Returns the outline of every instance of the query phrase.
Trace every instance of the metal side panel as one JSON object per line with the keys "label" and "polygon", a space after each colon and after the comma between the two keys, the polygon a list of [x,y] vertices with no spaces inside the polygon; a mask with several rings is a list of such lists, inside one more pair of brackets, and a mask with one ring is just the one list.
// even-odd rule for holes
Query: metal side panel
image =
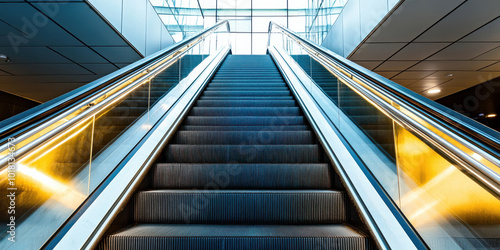
{"label": "metal side panel", "polygon": [[47,248],[62,249],[91,249],[97,244],[101,236],[130,197],[136,186],[140,184],[148,171],[150,166],[163,147],[175,132],[177,128],[208,82],[229,52],[231,48],[225,47],[198,65],[186,79],[164,97],[165,102],[158,102],[162,107],[166,112],[157,124],[152,128],[148,134],[123,161],[95,192],[75,215],[58,234],[46,246]]}
{"label": "metal side panel", "polygon": [[268,50],[275,61],[312,126],[314,130],[324,147],[329,157],[334,164],[350,195],[353,199],[362,217],[366,223],[377,245],[382,249],[425,249],[425,246],[404,219],[397,209],[390,201],[386,194],[366,169],[361,161],[346,143],[341,134],[329,119],[323,110],[329,110],[329,106],[324,108],[325,102],[318,102],[311,95],[304,86],[314,85],[312,81],[300,68],[289,55],[271,46]]}

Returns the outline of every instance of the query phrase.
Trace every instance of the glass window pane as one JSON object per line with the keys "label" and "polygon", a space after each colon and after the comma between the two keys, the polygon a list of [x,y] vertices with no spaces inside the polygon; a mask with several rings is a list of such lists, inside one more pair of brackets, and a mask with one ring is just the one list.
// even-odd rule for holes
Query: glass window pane
{"label": "glass window pane", "polygon": [[293,31],[296,32],[304,32],[305,30],[306,25],[305,22],[305,17],[303,16],[301,17],[289,17],[288,22],[288,28]]}
{"label": "glass window pane", "polygon": [[231,36],[232,54],[251,54],[251,34],[249,33],[232,33]]}
{"label": "glass window pane", "polygon": [[252,0],[253,3],[252,4],[253,8],[270,9],[286,9],[287,7],[287,0],[271,0],[273,1],[267,0]]}
{"label": "glass window pane", "polygon": [[287,25],[287,18],[285,17],[253,17],[252,27],[252,31],[255,32],[267,32],[268,30],[270,20],[271,21],[273,21],[286,27]]}
{"label": "glass window pane", "polygon": [[282,16],[286,17],[287,16],[287,12],[286,8],[284,9],[258,9],[254,8],[252,11],[252,15],[255,16],[270,16],[268,17]]}
{"label": "glass window pane", "polygon": [[252,40],[252,54],[266,54],[268,42],[268,34],[266,33],[253,33]]}
{"label": "glass window pane", "polygon": [[227,21],[229,21],[231,32],[251,32],[251,23],[250,19],[244,20],[246,19],[231,19]]}

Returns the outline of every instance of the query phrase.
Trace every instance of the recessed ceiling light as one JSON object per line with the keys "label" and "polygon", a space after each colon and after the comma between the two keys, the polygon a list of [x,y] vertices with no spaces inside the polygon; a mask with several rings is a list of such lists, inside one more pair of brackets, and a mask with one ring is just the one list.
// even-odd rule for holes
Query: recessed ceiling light
{"label": "recessed ceiling light", "polygon": [[441,92],[441,90],[439,89],[434,89],[426,91],[430,94],[433,94]]}
{"label": "recessed ceiling light", "polygon": [[489,118],[493,118],[497,116],[497,114],[489,114],[485,117]]}
{"label": "recessed ceiling light", "polygon": [[4,54],[0,54],[0,61],[3,62],[9,62],[9,60],[8,56]]}

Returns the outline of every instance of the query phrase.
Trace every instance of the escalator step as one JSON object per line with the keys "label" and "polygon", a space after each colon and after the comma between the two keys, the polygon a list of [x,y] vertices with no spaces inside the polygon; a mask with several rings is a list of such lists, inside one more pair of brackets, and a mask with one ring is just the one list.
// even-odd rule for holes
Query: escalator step
{"label": "escalator step", "polygon": [[184,125],[203,125],[212,126],[216,125],[221,126],[236,126],[234,125],[253,126],[257,125],[264,126],[275,126],[298,125],[306,125],[305,120],[303,116],[278,116],[280,117],[272,116],[267,117],[261,116],[262,117],[244,116],[220,116],[216,117],[212,116],[187,116],[184,121]]}
{"label": "escalator step", "polygon": [[231,97],[238,96],[287,96],[291,95],[290,91],[286,90],[287,91],[268,91],[264,90],[258,91],[241,91],[235,90],[233,91],[227,90],[223,91],[205,91],[203,92],[203,96],[233,96]]}
{"label": "escalator step", "polygon": [[202,189],[215,186],[220,188],[229,189],[332,189],[331,170],[328,164],[324,163],[318,164],[198,164],[176,163],[158,163],[153,169],[153,185],[154,189]]}
{"label": "escalator step", "polygon": [[289,95],[290,96],[201,96],[199,100],[294,100],[293,96]]}
{"label": "escalator step", "polygon": [[242,145],[257,144],[261,145],[274,144],[311,144],[315,143],[314,133],[311,131],[178,131],[170,142],[173,144],[215,144],[238,145]]}
{"label": "escalator step", "polygon": [[245,86],[233,86],[229,87],[227,86],[225,87],[208,87],[207,86],[206,91],[288,91],[288,88],[284,87],[280,87],[260,86],[249,87]]}
{"label": "escalator step", "polygon": [[158,249],[175,250],[179,249],[190,250],[240,249],[242,250],[265,249],[294,250],[313,249],[329,249],[333,250],[348,249],[372,249],[371,242],[368,237],[345,225],[185,225],[174,225],[141,224],[106,238],[101,246],[101,249]]}
{"label": "escalator step", "polygon": [[206,126],[186,125],[182,125],[178,131],[294,131],[307,130],[309,129],[307,125],[298,125],[266,126],[227,126],[223,125],[219,126]]}
{"label": "escalator step", "polygon": [[243,116],[296,116],[300,115],[300,111],[298,107],[253,107],[249,108],[245,107],[193,107],[188,115],[193,116],[236,116],[234,115]]}
{"label": "escalator step", "polygon": [[175,163],[263,163],[320,163],[320,151],[318,145],[187,145],[171,144],[167,146],[165,154],[168,162]]}
{"label": "escalator step", "polygon": [[135,221],[139,223],[156,223],[233,224],[317,224],[340,223],[346,221],[345,200],[344,192],[338,191],[309,190],[155,190],[139,192],[135,198]]}
{"label": "escalator step", "polygon": [[229,87],[285,87],[287,86],[285,82],[281,83],[212,83],[211,82],[210,87],[222,87],[220,88]]}
{"label": "escalator step", "polygon": [[198,100],[195,107],[295,107],[297,103],[293,100]]}

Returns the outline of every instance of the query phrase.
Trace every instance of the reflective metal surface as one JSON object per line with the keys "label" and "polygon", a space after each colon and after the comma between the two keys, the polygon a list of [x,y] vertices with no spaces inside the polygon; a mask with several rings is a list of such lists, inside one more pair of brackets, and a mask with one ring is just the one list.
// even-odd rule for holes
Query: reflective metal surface
{"label": "reflective metal surface", "polygon": [[282,48],[300,65],[302,71],[312,80],[306,88],[342,135],[347,143],[359,157],[405,218],[429,247],[438,249],[461,248],[500,248],[500,157],[497,150],[499,134],[414,93],[355,64],[303,39],[279,25],[270,24],[270,44]]}
{"label": "reflective metal surface", "polygon": [[176,86],[189,87],[188,75],[211,54],[216,53],[229,44],[227,22],[222,22],[169,50],[160,52],[148,58],[146,65],[117,81],[112,81],[103,89],[96,93],[91,94],[89,98],[71,105],[65,110],[34,128],[13,131],[6,143],[0,145],[2,152],[0,176],[2,212],[0,218],[6,224],[12,223],[12,234],[3,234],[0,240],[0,248],[32,249],[41,247],[72,215],[116,168],[175,102],[167,96],[171,91],[179,91]]}

